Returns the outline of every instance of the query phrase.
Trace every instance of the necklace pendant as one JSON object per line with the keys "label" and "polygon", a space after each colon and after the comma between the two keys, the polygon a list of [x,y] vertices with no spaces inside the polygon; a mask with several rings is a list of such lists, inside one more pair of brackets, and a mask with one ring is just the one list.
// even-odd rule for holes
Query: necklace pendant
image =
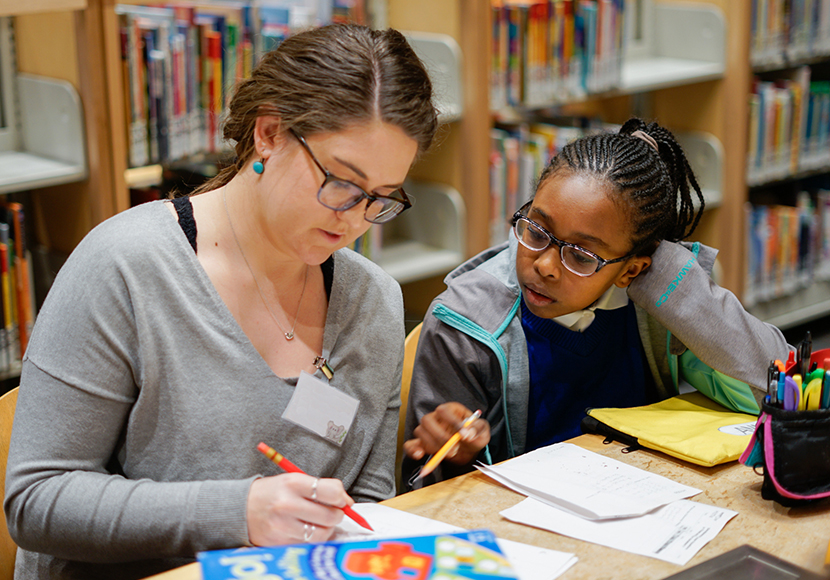
{"label": "necklace pendant", "polygon": [[284,334],[285,338],[289,341],[293,339],[294,338],[294,334],[293,330],[285,333]]}

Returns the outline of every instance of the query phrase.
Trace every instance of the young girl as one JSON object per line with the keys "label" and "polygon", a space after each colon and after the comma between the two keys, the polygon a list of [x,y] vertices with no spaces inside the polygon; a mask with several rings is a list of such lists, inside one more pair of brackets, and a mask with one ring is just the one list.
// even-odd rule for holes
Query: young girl
{"label": "young girl", "polygon": [[[542,172],[534,199],[514,214],[511,240],[469,260],[446,277],[448,289],[435,299],[425,320],[414,365],[407,416],[404,476],[410,475],[427,456],[435,452],[474,409],[482,409],[482,417],[470,426],[450,459],[445,459],[432,481],[470,470],[473,459],[494,462],[579,435],[586,407],[634,407],[677,395],[677,373],[711,398],[736,411],[757,413],[770,359],[786,359],[788,347],[780,331],[748,314],[735,296],[709,278],[717,251],[696,243],[679,242],[694,231],[703,209],[703,198],[684,153],[671,133],[658,125],[631,118],[618,132],[589,136],[567,145]],[[693,189],[701,206],[694,209]]]}

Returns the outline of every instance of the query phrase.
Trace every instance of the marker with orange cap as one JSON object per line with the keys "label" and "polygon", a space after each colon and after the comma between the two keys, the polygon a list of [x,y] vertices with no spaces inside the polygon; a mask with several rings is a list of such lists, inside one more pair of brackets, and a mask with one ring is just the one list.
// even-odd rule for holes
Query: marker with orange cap
{"label": "marker with orange cap", "polygon": [[[305,472],[291,462],[281,454],[261,441],[256,448],[272,461],[283,469],[288,472],[301,473],[305,474]],[[347,505],[340,508],[344,513],[358,524],[371,531],[374,531],[365,519]]]}

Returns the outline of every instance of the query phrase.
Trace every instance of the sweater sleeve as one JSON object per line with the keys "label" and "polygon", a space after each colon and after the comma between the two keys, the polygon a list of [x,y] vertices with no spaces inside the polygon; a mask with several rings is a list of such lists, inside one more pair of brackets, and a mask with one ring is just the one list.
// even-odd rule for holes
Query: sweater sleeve
{"label": "sweater sleeve", "polygon": [[157,482],[146,479],[130,480],[117,473],[111,458],[120,434],[129,420],[131,400],[105,388],[91,390],[68,384],[51,376],[27,360],[24,368],[9,457],[7,480],[6,511],[10,534],[21,548],[68,559],[92,562],[117,562],[193,555],[200,550],[233,547],[247,543],[246,507],[248,490],[253,479],[234,481]]}
{"label": "sweater sleeve", "polygon": [[772,359],[786,360],[789,347],[779,329],[763,322],[746,311],[736,296],[731,292],[717,285],[708,274],[714,262],[716,251],[701,245],[697,256],[682,244],[663,241],[653,255],[651,267],[633,281],[628,290],[631,299],[665,327],[703,362],[717,371],[766,392],[766,371]]}
{"label": "sweater sleeve", "polygon": [[[78,561],[111,562],[193,555],[199,550],[237,546],[247,542],[246,505],[252,477],[237,480],[168,482],[125,478],[121,470],[124,437],[132,425],[134,405],[139,394],[139,377],[145,372],[137,354],[141,342],[131,298],[118,265],[117,251],[96,233],[94,245],[82,244],[62,268],[38,318],[24,361],[8,460],[4,507],[11,536],[22,549]],[[152,434],[160,425],[144,425],[145,433]]]}

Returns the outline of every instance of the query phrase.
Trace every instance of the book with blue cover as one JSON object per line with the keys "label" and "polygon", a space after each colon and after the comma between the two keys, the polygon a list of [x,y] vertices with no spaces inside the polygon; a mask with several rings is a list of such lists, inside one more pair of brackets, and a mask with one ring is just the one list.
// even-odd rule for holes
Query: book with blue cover
{"label": "book with blue cover", "polygon": [[366,540],[209,551],[198,554],[204,580],[228,580],[236,578],[289,578],[297,580],[475,580],[517,579],[516,574],[501,551],[492,532],[484,529],[456,533],[403,538]]}

